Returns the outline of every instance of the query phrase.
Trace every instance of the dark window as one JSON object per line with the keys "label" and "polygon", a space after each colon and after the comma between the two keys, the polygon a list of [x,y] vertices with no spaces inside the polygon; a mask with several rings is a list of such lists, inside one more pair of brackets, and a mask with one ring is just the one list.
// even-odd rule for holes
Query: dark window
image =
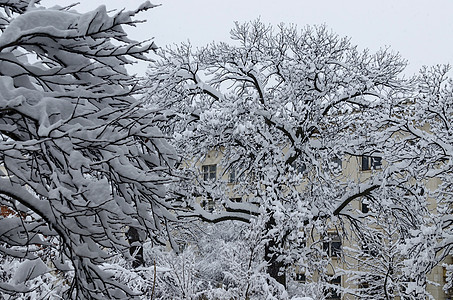
{"label": "dark window", "polygon": [[370,164],[369,157],[365,156],[362,156],[361,161],[362,159],[361,165],[361,169],[362,171],[369,170],[370,170],[371,166]]}
{"label": "dark window", "polygon": [[298,162],[294,161],[291,165],[294,170],[299,174],[303,174],[306,170],[306,164],[302,162]]}
{"label": "dark window", "polygon": [[[449,278],[447,268],[443,267],[443,277],[444,283],[448,283]],[[453,287],[450,287],[445,293],[447,297],[446,299],[453,299]]]}
{"label": "dark window", "polygon": [[362,252],[365,256],[366,255],[373,257],[377,257],[379,254],[380,245],[382,244],[382,236],[378,235],[373,237],[371,236],[362,238],[361,245]]}
{"label": "dark window", "polygon": [[187,247],[188,245],[187,241],[178,241],[177,243],[179,252],[183,252]]}
{"label": "dark window", "polygon": [[364,213],[364,214],[369,212],[369,206],[367,202],[361,201],[361,212]]}
{"label": "dark window", "polygon": [[342,243],[340,238],[338,234],[334,233],[329,233],[327,239],[323,244],[323,250],[331,257],[339,257],[341,254],[341,249]]}
{"label": "dark window", "polygon": [[337,276],[329,281],[330,284],[333,285],[338,286],[338,288],[332,286],[327,289],[325,293],[326,294],[326,298],[324,299],[335,300],[340,300],[341,298],[341,293],[339,289],[340,286],[341,288],[341,276]]}
{"label": "dark window", "polygon": [[231,168],[229,174],[229,183],[236,183],[237,179],[237,172],[235,168]]}
{"label": "dark window", "polygon": [[376,248],[375,245],[366,241],[364,243],[363,241],[362,248],[361,246],[363,254],[373,257],[377,257],[378,255],[378,251],[374,248]]}
{"label": "dark window", "polygon": [[382,166],[382,159],[381,157],[369,156],[362,156],[361,159],[361,170],[364,171],[374,169],[380,169]]}
{"label": "dark window", "polygon": [[378,299],[382,296],[383,288],[383,281],[382,277],[378,276],[372,276],[369,278],[364,278],[366,277],[361,278],[358,284],[359,293],[370,298],[370,296],[376,296],[373,298]]}
{"label": "dark window", "polygon": [[358,284],[358,288],[361,290],[365,290],[363,293],[366,294],[366,289],[367,291],[369,288],[369,283],[367,281],[363,281],[363,280]]}
{"label": "dark window", "polygon": [[213,212],[215,207],[215,203],[213,199],[211,198],[207,198],[209,199],[203,199],[201,203],[201,205],[206,211]]}
{"label": "dark window", "polygon": [[237,203],[242,202],[242,198],[240,197],[233,197],[235,198],[230,198],[228,199],[232,202],[236,202]]}
{"label": "dark window", "polygon": [[239,168],[237,168],[231,167],[229,173],[228,182],[234,184],[232,183],[237,183],[241,181],[243,178],[243,171]]}
{"label": "dark window", "polygon": [[380,169],[382,166],[382,158],[380,157],[374,157],[370,158],[372,159],[372,168],[376,169]]}
{"label": "dark window", "polygon": [[342,170],[342,160],[341,158],[337,156],[333,156],[331,160],[333,169],[340,171]]}
{"label": "dark window", "polygon": [[216,180],[216,165],[214,164],[212,165],[204,165],[202,166],[202,170],[203,180],[206,181]]}
{"label": "dark window", "polygon": [[306,165],[307,164],[303,163],[301,164],[296,168],[298,169],[296,169],[299,174],[305,173],[306,169]]}
{"label": "dark window", "polygon": [[305,249],[307,247],[307,243],[305,239],[301,241],[298,247],[302,249]]}
{"label": "dark window", "polygon": [[296,273],[295,276],[295,280],[299,282],[304,283],[306,282],[306,277],[305,273]]}

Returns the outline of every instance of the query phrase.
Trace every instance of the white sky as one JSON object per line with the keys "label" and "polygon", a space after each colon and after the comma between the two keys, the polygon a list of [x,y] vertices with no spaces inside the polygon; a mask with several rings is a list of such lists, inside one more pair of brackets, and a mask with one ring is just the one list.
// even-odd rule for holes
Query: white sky
{"label": "white sky", "polygon": [[[282,22],[297,24],[300,28],[306,25],[325,24],[334,32],[342,36],[352,37],[352,42],[362,48],[368,48],[373,51],[388,45],[409,61],[408,74],[416,73],[422,65],[432,65],[442,63],[453,63],[453,0],[383,0],[379,1],[361,0],[273,0],[155,0],[151,3],[162,5],[138,16],[148,21],[135,29],[129,31],[134,39],[147,39],[153,37],[158,47],[190,40],[194,46],[201,46],[213,41],[228,41],[230,30],[236,21],[244,22],[260,18],[263,22],[275,25]],[[140,0],[79,0],[80,4],[75,8],[81,12],[91,10],[105,3],[108,9],[121,8],[134,9],[144,1]],[[42,0],[41,4],[48,7],[56,4],[63,6],[77,2],[73,0]],[[134,68],[133,72],[143,75],[146,69],[146,64]]]}

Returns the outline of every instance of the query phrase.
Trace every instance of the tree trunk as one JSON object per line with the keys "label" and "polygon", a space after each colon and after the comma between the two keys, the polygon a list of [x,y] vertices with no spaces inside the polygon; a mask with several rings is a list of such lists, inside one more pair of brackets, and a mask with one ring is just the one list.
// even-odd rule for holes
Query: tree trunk
{"label": "tree trunk", "polygon": [[[267,261],[268,265],[267,269],[267,273],[279,283],[286,287],[286,278],[285,265],[283,261],[278,261],[278,253],[275,252],[275,249],[279,249],[283,242],[284,241],[280,241],[275,238],[271,238],[265,247],[265,260]],[[276,224],[275,220],[272,215],[266,225],[266,229],[268,233]]]}

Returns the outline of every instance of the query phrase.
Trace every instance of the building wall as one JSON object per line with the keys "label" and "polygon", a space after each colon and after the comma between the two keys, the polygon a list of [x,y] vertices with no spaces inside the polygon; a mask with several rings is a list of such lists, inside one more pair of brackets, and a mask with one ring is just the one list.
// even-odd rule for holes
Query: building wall
{"label": "building wall", "polygon": [[[339,179],[345,182],[352,179],[356,182],[364,182],[370,178],[374,172],[379,172],[379,168],[376,170],[361,170],[361,157],[355,156],[346,156],[342,158],[342,171]],[[428,280],[437,284],[429,284],[427,289],[435,299],[453,299],[444,292],[442,287],[445,283],[445,269],[440,265],[434,268],[432,272],[428,276]],[[332,275],[341,269],[350,269],[360,270],[360,261],[350,257],[344,257],[340,258],[333,258],[329,268],[328,273]],[[199,163],[200,169],[205,165],[217,165],[216,172],[216,178],[228,182],[228,171],[223,170],[220,166],[220,162],[222,158],[219,152],[211,151],[203,162]],[[424,184],[428,189],[433,190],[441,183],[435,177]],[[348,204],[348,208],[354,210],[360,213],[362,203],[356,200]],[[348,288],[358,288],[349,282],[346,274],[341,277],[341,286]],[[434,210],[436,209],[436,203],[435,199],[429,199],[428,208]],[[349,294],[344,294],[341,299],[359,299],[360,297]],[[355,247],[350,241],[344,239],[342,242],[343,247]],[[233,197],[244,196],[230,193],[229,197]],[[452,259],[450,256],[445,263],[452,263]],[[312,280],[318,280],[315,274]],[[381,163],[385,166],[385,161]],[[303,185],[299,188],[303,189]],[[229,186],[233,185],[230,182]]]}

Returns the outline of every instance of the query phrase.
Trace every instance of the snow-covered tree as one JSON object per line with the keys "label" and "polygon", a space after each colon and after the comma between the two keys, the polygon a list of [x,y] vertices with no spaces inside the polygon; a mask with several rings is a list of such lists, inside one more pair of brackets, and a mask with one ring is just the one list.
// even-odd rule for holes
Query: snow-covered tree
{"label": "snow-covered tree", "polygon": [[151,42],[139,42],[129,39],[123,27],[137,24],[136,14],[154,6],[147,1],[135,11],[107,12],[105,5],[87,13],[79,13],[70,8],[49,8],[37,7],[38,1],[14,0],[0,0],[0,203],[2,210],[0,221],[0,258],[4,263],[1,276],[0,294],[14,298],[29,294],[33,298],[45,298],[55,294],[70,299],[131,299],[136,293],[123,282],[116,280],[107,268],[106,261],[115,256],[131,259],[129,252],[130,245],[125,233],[133,227],[141,241],[147,238],[162,242],[160,234],[166,219],[173,219],[169,204],[164,201],[166,190],[165,186],[171,179],[169,172],[173,164],[174,154],[164,134],[157,127],[165,118],[157,108],[144,109],[134,95],[140,91],[135,78],[128,75],[125,67],[137,60],[150,60],[144,55],[157,47]]}
{"label": "snow-covered tree", "polygon": [[[402,245],[413,236],[415,230],[432,219],[427,203],[426,182],[421,169],[426,168],[407,128],[422,135],[424,125],[418,123],[411,102],[417,95],[415,79],[407,80],[400,76],[406,65],[398,54],[386,49],[373,53],[358,50],[347,38],[341,38],[323,26],[299,29],[282,25],[276,29],[257,21],[237,25],[231,32],[233,43],[215,43],[194,50],[188,43],[159,51],[161,59],[154,61],[149,70],[149,103],[159,103],[169,109],[167,113],[171,120],[164,129],[174,136],[174,144],[182,158],[181,169],[187,179],[172,191],[185,201],[178,211],[180,216],[198,217],[209,222],[228,220],[254,221],[252,227],[263,232],[264,250],[262,260],[267,262],[267,272],[278,282],[285,284],[285,268],[297,264],[303,266],[307,272],[327,281],[328,254],[329,230],[335,229],[345,237],[350,227],[363,245],[369,236],[363,230],[384,217],[392,220],[381,224],[392,227],[381,232],[392,234],[387,239],[399,241],[400,245],[390,246],[404,263],[412,262],[415,255]],[[220,162],[217,171],[225,178],[233,172],[236,178],[234,185],[214,176],[202,168],[203,162],[216,156]],[[434,265],[431,260],[417,279],[414,272],[400,282],[415,282],[418,288],[426,288],[426,274]],[[359,215],[350,203],[366,198],[371,210],[365,215]],[[341,161],[359,167],[351,173],[341,166]],[[205,204],[198,199],[210,199],[219,210]],[[360,167],[370,166],[370,172],[361,173]],[[232,201],[236,197],[242,197],[242,201]]]}
{"label": "snow-covered tree", "polygon": [[[453,79],[449,76],[451,67],[447,65],[439,65],[432,67],[425,67],[421,70],[418,82],[416,96],[406,105],[405,110],[407,121],[401,129],[407,137],[413,161],[412,173],[417,175],[417,182],[426,182],[427,188],[419,192],[436,201],[429,208],[430,214],[425,217],[424,224],[410,231],[409,237],[403,251],[413,258],[406,263],[404,273],[419,277],[449,257],[450,264],[453,253],[453,135]],[[452,284],[450,271],[445,290],[451,292]],[[451,270],[451,266],[445,265],[447,271]]]}
{"label": "snow-covered tree", "polygon": [[[204,223],[192,223],[190,227],[190,234],[183,238],[186,245],[179,254],[157,247],[145,247],[144,254],[146,265],[156,261],[159,266],[156,273],[156,280],[154,298],[159,299],[217,299],[221,300],[236,299],[265,299],[271,294],[277,295],[273,299],[283,299],[287,298],[287,293],[282,286],[274,284],[266,272],[266,265],[256,258],[261,257],[264,250],[261,233],[257,231],[250,231],[248,224],[236,221],[227,221],[214,224]],[[183,233],[188,233],[179,229]]]}

